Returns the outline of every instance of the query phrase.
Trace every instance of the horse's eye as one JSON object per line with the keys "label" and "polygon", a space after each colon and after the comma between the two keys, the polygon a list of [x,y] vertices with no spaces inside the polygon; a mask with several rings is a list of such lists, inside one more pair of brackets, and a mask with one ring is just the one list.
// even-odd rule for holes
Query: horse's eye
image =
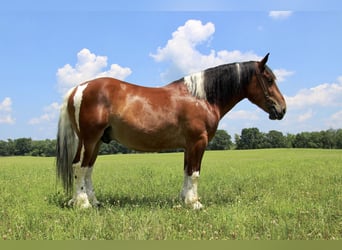
{"label": "horse's eye", "polygon": [[267,80],[269,84],[272,84],[273,83],[273,79],[272,78],[268,78]]}

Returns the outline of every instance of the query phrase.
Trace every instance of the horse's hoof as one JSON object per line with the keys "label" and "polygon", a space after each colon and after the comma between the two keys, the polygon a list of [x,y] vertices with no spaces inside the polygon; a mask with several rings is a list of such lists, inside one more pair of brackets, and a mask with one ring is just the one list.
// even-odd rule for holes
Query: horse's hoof
{"label": "horse's hoof", "polygon": [[[87,194],[83,193],[79,194],[78,194],[76,198],[71,200],[74,207],[84,209],[91,208],[92,206],[89,201],[88,198]],[[70,204],[70,201],[69,202]]]}
{"label": "horse's hoof", "polygon": [[192,208],[195,210],[200,210],[204,207],[203,206],[199,201],[197,201],[192,204]]}
{"label": "horse's hoof", "polygon": [[94,202],[91,203],[93,207],[98,208],[102,206],[102,203],[98,201]]}
{"label": "horse's hoof", "polygon": [[74,207],[73,206],[75,202],[74,199],[70,199],[67,204],[69,208],[70,207]]}
{"label": "horse's hoof", "polygon": [[194,210],[200,210],[204,207],[203,206],[198,200],[196,201],[195,201],[191,203],[185,203],[186,207],[190,208]]}

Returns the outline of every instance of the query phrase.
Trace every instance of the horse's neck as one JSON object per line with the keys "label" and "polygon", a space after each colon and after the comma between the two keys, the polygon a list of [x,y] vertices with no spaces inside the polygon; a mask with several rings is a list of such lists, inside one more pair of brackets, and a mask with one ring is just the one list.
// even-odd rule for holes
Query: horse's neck
{"label": "horse's neck", "polygon": [[220,115],[221,119],[238,103],[247,97],[243,95],[241,95],[230,99],[227,103],[219,105]]}

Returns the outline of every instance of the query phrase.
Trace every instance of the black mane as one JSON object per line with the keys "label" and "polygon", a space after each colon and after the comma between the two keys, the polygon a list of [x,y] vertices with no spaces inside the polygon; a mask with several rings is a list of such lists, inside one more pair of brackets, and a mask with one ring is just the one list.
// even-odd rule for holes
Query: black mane
{"label": "black mane", "polygon": [[204,70],[204,89],[206,94],[206,98],[208,102],[213,103],[224,103],[229,99],[241,93],[246,85],[250,82],[253,75],[255,74],[256,62],[251,61],[249,62],[235,63],[222,65]]}

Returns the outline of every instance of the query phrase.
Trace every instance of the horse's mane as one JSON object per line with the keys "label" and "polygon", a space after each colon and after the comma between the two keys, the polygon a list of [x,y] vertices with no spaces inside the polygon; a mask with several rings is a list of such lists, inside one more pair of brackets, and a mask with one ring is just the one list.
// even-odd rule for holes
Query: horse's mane
{"label": "horse's mane", "polygon": [[183,78],[184,82],[188,88],[189,92],[193,95],[201,99],[205,99],[211,103],[221,103],[241,93],[246,85],[250,82],[253,75],[254,75],[256,66],[256,62],[250,61],[251,62],[234,63],[230,64],[226,64],[211,68],[205,70],[201,72],[193,74]]}

